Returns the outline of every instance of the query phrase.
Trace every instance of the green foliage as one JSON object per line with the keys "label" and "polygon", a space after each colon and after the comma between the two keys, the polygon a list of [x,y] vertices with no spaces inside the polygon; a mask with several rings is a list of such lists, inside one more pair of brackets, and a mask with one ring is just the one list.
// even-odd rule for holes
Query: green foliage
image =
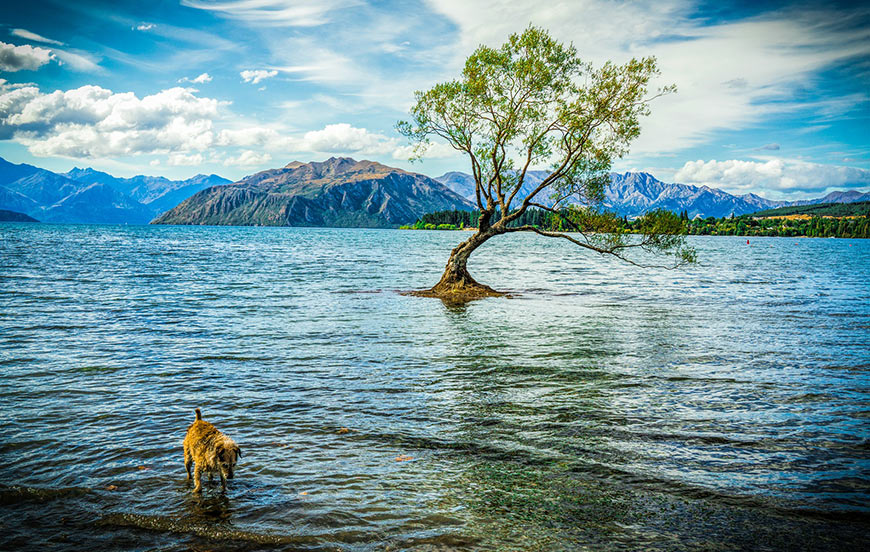
{"label": "green foliage", "polygon": [[787,207],[765,210],[754,213],[750,216],[757,217],[765,217],[795,215],[826,216],[836,217],[855,216],[863,216],[870,215],[870,202],[845,203],[826,203]]}
{"label": "green foliage", "polygon": [[[546,210],[531,208],[510,223],[510,227],[531,226],[542,230],[558,232],[575,232],[581,230],[591,235],[589,239],[601,246],[620,246],[625,234],[637,235],[648,249],[662,248],[677,250],[682,247],[682,235],[714,235],[812,237],[870,238],[870,214],[861,217],[836,219],[818,216],[801,220],[758,218],[754,214],[735,217],[710,218],[690,221],[685,210],[678,215],[667,211],[653,211],[644,216],[631,221],[611,213],[572,206],[553,213]],[[479,211],[462,211],[454,210],[426,214],[413,225],[401,228],[421,229],[425,227],[452,226],[448,229],[473,228],[480,215]]]}
{"label": "green foliage", "polygon": [[688,234],[699,235],[779,236],[784,237],[828,237],[851,238],[870,238],[870,215],[852,218],[826,218],[822,216],[813,216],[807,219],[760,218],[753,214],[732,218],[711,218],[688,222]]}
{"label": "green foliage", "polygon": [[[512,212],[514,199],[531,201],[543,186],[524,197],[516,197],[530,167],[550,166],[552,172],[546,183],[562,199],[573,196],[587,203],[600,201],[607,184],[612,160],[625,154],[631,141],[639,135],[641,117],[649,113],[647,92],[649,80],[659,72],[654,58],[633,59],[621,66],[609,62],[597,69],[581,59],[573,45],[565,45],[553,39],[542,29],[530,26],[521,34],[513,34],[500,49],[481,45],[467,60],[460,79],[436,85],[428,91],[416,93],[416,103],[411,112],[412,120],[398,122],[397,129],[415,144],[415,157],[420,158],[430,144],[430,138],[438,137],[470,158],[479,209]],[[659,94],[673,92],[675,87],[659,89]]]}
{"label": "green foliage", "polygon": [[[674,86],[661,87],[655,94],[648,94],[649,82],[659,74],[655,57],[633,59],[621,65],[608,62],[597,68],[582,60],[574,46],[557,42],[544,30],[530,25],[522,34],[512,34],[501,48],[481,46],[467,59],[460,78],[433,86],[430,90],[416,93],[416,102],[411,111],[411,122],[400,121],[396,128],[414,144],[416,159],[424,154],[434,136],[468,156],[475,185],[478,218],[440,214],[439,224],[461,224],[478,228],[477,239],[467,242],[471,250],[490,237],[503,233],[525,231],[566,240],[599,253],[612,255],[638,265],[628,254],[636,248],[675,256],[675,266],[694,261],[694,253],[685,243],[685,219],[660,213],[647,216],[640,235],[629,236],[621,230],[620,218],[594,208],[603,201],[613,160],[627,154],[630,142],[639,136],[641,118],[649,114],[649,103],[653,98],[676,91]],[[549,166],[548,176],[531,187],[523,187],[528,169]],[[537,198],[544,190],[551,190],[550,203]],[[593,206],[587,209],[566,207],[570,202]],[[436,224],[423,216],[419,224]],[[471,251],[461,251],[464,263]]]}
{"label": "green foliage", "polygon": [[594,209],[571,206],[565,213],[575,230],[590,235],[586,239],[599,248],[610,251],[621,251],[631,247],[638,247],[646,251],[672,256],[678,265],[697,262],[694,249],[686,245],[687,223],[681,216],[666,210],[651,211],[629,223],[626,219],[612,213],[598,211]]}

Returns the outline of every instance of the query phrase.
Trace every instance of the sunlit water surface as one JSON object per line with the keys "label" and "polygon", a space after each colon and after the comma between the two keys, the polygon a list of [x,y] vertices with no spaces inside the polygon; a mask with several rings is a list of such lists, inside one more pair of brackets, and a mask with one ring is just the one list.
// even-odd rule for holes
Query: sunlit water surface
{"label": "sunlit water surface", "polygon": [[[246,550],[529,550],[862,549],[870,530],[870,244],[861,240],[693,238],[701,265],[676,271],[638,269],[535,235],[494,239],[473,256],[471,270],[479,280],[516,295],[458,306],[399,293],[436,282],[450,249],[464,233],[376,230],[28,225],[2,224],[0,239],[0,549]],[[185,478],[180,444],[195,408],[239,443],[244,454],[225,495],[216,480],[196,497]]]}

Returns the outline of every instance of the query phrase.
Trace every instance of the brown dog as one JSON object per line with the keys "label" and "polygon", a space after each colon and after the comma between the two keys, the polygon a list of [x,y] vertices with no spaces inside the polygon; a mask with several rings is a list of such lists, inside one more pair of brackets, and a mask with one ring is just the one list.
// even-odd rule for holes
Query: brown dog
{"label": "brown dog", "polygon": [[191,477],[191,464],[196,463],[193,476],[195,484],[193,492],[201,492],[201,478],[203,470],[212,474],[216,471],[220,473],[222,489],[226,490],[226,479],[233,479],[233,471],[238,459],[242,456],[240,449],[233,440],[226,436],[210,423],[203,420],[200,409],[195,408],[196,418],[188,429],[183,443],[184,453],[184,460],[188,481]]}

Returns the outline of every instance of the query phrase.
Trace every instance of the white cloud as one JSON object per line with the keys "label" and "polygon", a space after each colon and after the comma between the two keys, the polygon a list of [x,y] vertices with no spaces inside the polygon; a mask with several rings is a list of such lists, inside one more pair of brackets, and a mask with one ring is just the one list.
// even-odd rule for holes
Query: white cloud
{"label": "white cloud", "polygon": [[[458,151],[448,144],[436,142],[430,143],[423,156],[426,159],[438,159],[455,158],[461,155]],[[392,153],[392,158],[396,160],[402,160],[407,161],[415,154],[414,147],[410,145],[398,145]],[[463,156],[463,162],[466,160]]]}
{"label": "white cloud", "polygon": [[152,23],[143,23],[136,26],[135,29],[141,31],[148,31],[153,29],[157,26],[156,25]]}
{"label": "white cloud", "polygon": [[[0,41],[0,71],[15,72],[21,70],[36,70],[51,61],[55,61],[61,65],[66,65],[76,71],[93,72],[100,70],[97,60],[87,53],[79,51],[75,51],[53,48],[48,49],[36,46],[26,45],[17,46]],[[38,40],[53,44],[63,44],[59,42],[45,38],[23,29],[15,29],[18,33],[12,33],[33,40]]]}
{"label": "white cloud", "polygon": [[[343,53],[334,52],[323,45],[322,41],[303,38],[294,38],[281,41],[276,53],[278,58],[288,62],[282,65],[277,64],[274,68],[291,75],[298,80],[322,83],[341,84],[362,84],[372,79],[371,73],[362,70],[359,63],[353,60]],[[298,52],[305,52],[304,63],[299,63]]]}
{"label": "white cloud", "polygon": [[150,166],[155,167],[160,165],[161,163],[159,159],[154,159],[149,162],[149,164]]}
{"label": "white cloud", "polygon": [[260,153],[250,150],[245,150],[237,157],[233,157],[227,158],[224,162],[224,166],[253,166],[262,165],[268,162],[272,159],[271,155],[267,153]]}
{"label": "white cloud", "polygon": [[197,97],[191,89],[171,88],[140,99],[134,93],[115,93],[97,86],[84,86],[77,89],[43,94],[33,87],[12,90],[0,95],[0,138],[14,138],[37,156],[102,157],[155,153],[202,151],[213,143],[212,120],[217,117],[220,102],[214,99]]}
{"label": "white cloud", "polygon": [[0,70],[10,72],[16,72],[20,70],[36,70],[50,61],[54,58],[51,50],[27,45],[16,46],[16,45],[0,42]]}
{"label": "white cloud", "polygon": [[23,29],[16,28],[11,31],[11,34],[31,41],[40,42],[48,44],[59,45],[59,46],[64,44],[59,41],[47,38],[40,35],[27,30]]}
{"label": "white cloud", "polygon": [[757,192],[763,190],[773,190],[781,193],[819,191],[835,188],[856,188],[870,185],[870,170],[851,167],[818,164],[793,160],[772,159],[765,161],[724,160],[696,161],[688,162],[674,174],[677,182],[693,184],[702,184],[723,189],[733,193]]}
{"label": "white cloud", "polygon": [[[777,10],[763,16],[710,25],[708,20],[687,16],[696,8],[686,0],[648,0],[621,2],[614,0],[590,0],[554,3],[544,6],[522,0],[427,0],[428,5],[458,25],[460,46],[454,50],[453,71],[458,72],[461,62],[481,43],[498,46],[513,32],[520,32],[529,22],[546,28],[559,40],[573,43],[582,57],[598,65],[608,59],[621,63],[631,57],[656,55],[663,75],[659,84],[677,83],[679,93],[654,101],[651,116],[643,121],[643,132],[632,148],[634,154],[665,154],[708,142],[715,131],[744,129],[776,112],[801,108],[794,95],[812,85],[812,76],[832,64],[868,54],[869,28],[843,29],[844,14],[836,11]],[[511,17],[493,17],[493,13],[509,13]],[[855,109],[854,101],[845,103]]]}
{"label": "white cloud", "polygon": [[329,21],[328,15],[332,12],[344,8],[360,4],[359,0],[238,0],[211,2],[205,2],[201,0],[182,0],[181,4],[189,7],[218,12],[227,17],[257,24],[272,26],[285,26],[308,27],[321,25]]}
{"label": "white cloud", "polygon": [[[254,126],[236,129],[223,129],[217,135],[214,146],[256,148],[284,154],[288,152],[320,154],[335,154],[365,156],[388,156],[397,160],[406,160],[412,155],[412,148],[402,139],[390,137],[345,123],[329,124],[318,130],[312,130],[296,136],[289,135],[280,131],[280,129]],[[433,143],[424,157],[429,158],[440,158],[456,156],[457,152],[451,147],[445,144]],[[240,164],[234,159],[226,164]]]}
{"label": "white cloud", "polygon": [[61,65],[65,64],[76,71],[87,72],[95,72],[101,69],[96,60],[89,54],[80,51],[74,52],[55,48],[51,51],[60,61]]}
{"label": "white cloud", "polygon": [[171,153],[168,158],[167,163],[172,166],[188,166],[199,165],[203,163],[204,159],[203,155],[198,153],[188,155],[180,153]]}
{"label": "white cloud", "polygon": [[[400,160],[407,160],[413,152],[413,148],[402,140],[371,132],[364,128],[358,128],[346,123],[326,125],[323,129],[306,132],[301,138],[289,138],[279,144],[286,151],[333,154],[381,156],[389,156],[393,159]],[[451,147],[445,144],[432,143],[425,156],[427,158],[440,158],[456,156],[457,152]]]}
{"label": "white cloud", "polygon": [[33,83],[11,83],[5,79],[0,78],[0,93],[7,92],[7,91],[22,88],[32,88],[37,86]]}
{"label": "white cloud", "polygon": [[178,80],[179,83],[188,82],[200,84],[210,82],[214,79],[207,72],[201,74],[195,78],[191,79],[187,77],[184,77]]}
{"label": "white cloud", "polygon": [[345,123],[326,125],[322,130],[308,131],[298,143],[297,147],[302,151],[309,151],[333,153],[351,153],[356,152],[379,153],[387,153],[390,149],[391,140],[384,136],[368,132],[365,128],[357,128]]}
{"label": "white cloud", "polygon": [[265,79],[275,77],[279,72],[275,70],[245,70],[239,73],[244,81],[248,83],[257,84]]}
{"label": "white cloud", "polygon": [[262,127],[247,127],[238,129],[225,129],[220,131],[217,137],[216,144],[220,146],[240,146],[245,147],[260,146],[264,146],[270,143],[274,143],[280,139],[279,133],[274,129]]}

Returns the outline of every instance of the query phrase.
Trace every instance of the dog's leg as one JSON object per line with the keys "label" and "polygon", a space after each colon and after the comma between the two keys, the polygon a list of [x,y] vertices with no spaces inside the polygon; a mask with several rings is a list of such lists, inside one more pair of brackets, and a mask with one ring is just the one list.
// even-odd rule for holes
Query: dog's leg
{"label": "dog's leg", "polygon": [[185,444],[184,449],[184,462],[187,475],[188,482],[191,478],[191,471],[192,459],[191,455],[187,446]]}
{"label": "dog's leg", "polygon": [[201,468],[197,462],[194,468],[194,481],[195,485],[193,491],[195,493],[201,492]]}
{"label": "dog's leg", "polygon": [[222,489],[224,491],[226,491],[226,479],[223,473],[223,471],[220,471],[219,474],[220,474]]}

